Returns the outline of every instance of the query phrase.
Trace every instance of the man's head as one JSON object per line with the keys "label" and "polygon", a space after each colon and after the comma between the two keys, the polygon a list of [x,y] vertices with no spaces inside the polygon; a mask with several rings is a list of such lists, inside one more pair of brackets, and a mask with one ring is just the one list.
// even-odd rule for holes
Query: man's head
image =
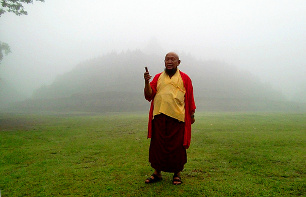
{"label": "man's head", "polygon": [[166,54],[164,62],[165,62],[165,70],[167,74],[171,76],[172,75],[174,75],[177,70],[177,65],[178,67],[181,61],[180,62],[179,57],[176,53],[172,52],[170,52]]}

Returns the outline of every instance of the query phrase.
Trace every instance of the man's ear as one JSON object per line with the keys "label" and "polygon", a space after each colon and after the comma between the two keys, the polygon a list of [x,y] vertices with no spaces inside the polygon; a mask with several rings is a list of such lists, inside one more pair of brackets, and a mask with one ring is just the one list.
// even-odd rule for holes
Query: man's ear
{"label": "man's ear", "polygon": [[181,62],[181,60],[178,60],[178,66]]}

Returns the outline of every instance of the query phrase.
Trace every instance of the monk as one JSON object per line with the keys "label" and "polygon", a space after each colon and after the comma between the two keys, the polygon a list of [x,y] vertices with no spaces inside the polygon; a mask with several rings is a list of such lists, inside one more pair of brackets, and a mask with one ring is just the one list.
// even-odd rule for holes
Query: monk
{"label": "monk", "polygon": [[149,161],[154,172],[150,177],[145,180],[145,183],[154,183],[162,180],[161,171],[166,172],[174,173],[172,182],[174,185],[178,185],[182,183],[180,172],[184,169],[184,165],[187,161],[186,149],[188,149],[190,145],[191,133],[191,126],[195,121],[194,115],[196,107],[194,100],[193,89],[192,82],[188,75],[180,71],[178,68],[181,62],[178,55],[172,51],[165,55],[165,68],[163,72],[156,75],[150,83],[152,77],[147,70],[144,74],[145,86],[144,91],[145,99],[151,102],[148,127],[148,138],[151,138],[149,152]]}

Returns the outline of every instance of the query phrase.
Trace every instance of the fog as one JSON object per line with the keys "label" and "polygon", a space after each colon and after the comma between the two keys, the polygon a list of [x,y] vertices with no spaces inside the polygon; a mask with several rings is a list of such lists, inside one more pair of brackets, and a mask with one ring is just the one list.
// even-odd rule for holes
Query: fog
{"label": "fog", "polygon": [[[69,71],[79,63],[115,51],[119,52],[128,50],[145,49],[149,43],[158,43],[162,51],[151,48],[151,52],[159,53],[167,51],[173,51],[190,54],[197,59],[221,61],[252,73],[263,82],[270,85],[281,92],[289,99],[298,99],[295,95],[302,95],[306,88],[306,60],[305,56],[306,48],[306,0],[272,0],[268,1],[260,0],[193,0],[189,1],[181,0],[172,1],[162,0],[147,1],[135,0],[128,1],[120,0],[105,1],[91,0],[87,1],[73,0],[46,0],[45,3],[37,2],[24,6],[29,15],[23,16],[17,16],[11,13],[5,13],[0,19],[0,40],[9,44],[12,52],[4,58],[0,65],[1,78],[12,85],[23,95],[30,97],[35,89],[52,83],[58,75]],[[145,66],[151,67],[149,61]]]}

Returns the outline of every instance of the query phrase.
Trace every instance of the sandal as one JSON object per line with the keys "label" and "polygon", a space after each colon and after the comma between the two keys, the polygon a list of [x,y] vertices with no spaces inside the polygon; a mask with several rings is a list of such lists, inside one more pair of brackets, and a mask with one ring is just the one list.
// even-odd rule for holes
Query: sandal
{"label": "sandal", "polygon": [[[145,180],[149,180],[149,182],[145,182],[146,184],[158,182],[162,180],[162,177],[158,177],[157,175],[153,173],[151,176],[151,177],[150,177]],[[154,178],[151,178],[152,176]]]}
{"label": "sandal", "polygon": [[173,178],[173,182],[171,182],[175,185],[179,185],[183,183],[181,179],[182,178],[177,175],[174,175]]}

